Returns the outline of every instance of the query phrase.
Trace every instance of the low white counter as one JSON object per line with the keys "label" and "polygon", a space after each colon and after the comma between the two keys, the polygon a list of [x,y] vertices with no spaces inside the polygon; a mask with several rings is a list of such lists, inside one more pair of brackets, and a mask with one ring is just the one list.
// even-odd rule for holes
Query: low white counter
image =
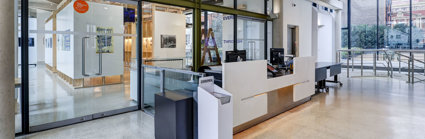
{"label": "low white counter", "polygon": [[[303,100],[310,99],[315,92],[315,84],[314,80],[315,74],[315,61],[313,57],[302,57],[294,59],[294,74],[268,79],[267,76],[267,60],[227,63],[223,64],[223,88],[232,94],[234,99],[234,114],[233,119],[234,131],[238,132],[243,128],[247,128],[244,126],[235,130],[235,127],[241,126],[255,120],[257,123],[252,123],[247,125],[254,125],[258,123],[263,116],[269,117],[272,112],[275,116],[278,109],[280,114],[287,107],[291,106],[296,103]],[[288,96],[293,98],[287,100]],[[280,105],[285,103],[285,106]],[[287,96],[285,98],[281,96]],[[286,102],[280,102],[282,101],[288,101]]]}

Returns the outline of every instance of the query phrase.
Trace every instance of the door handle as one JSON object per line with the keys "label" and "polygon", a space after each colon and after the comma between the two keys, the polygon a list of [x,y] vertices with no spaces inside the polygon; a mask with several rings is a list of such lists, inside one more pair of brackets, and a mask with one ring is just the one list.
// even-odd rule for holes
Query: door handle
{"label": "door handle", "polygon": [[102,59],[102,54],[100,51],[99,56],[99,66],[98,73],[95,75],[102,75],[102,64],[103,66]]}
{"label": "door handle", "polygon": [[86,44],[86,40],[90,38],[88,37],[83,37],[82,40],[82,75],[84,76],[88,76],[90,75],[86,74],[85,68],[85,64],[86,60],[85,61],[86,57],[85,55],[86,51],[85,52]]}

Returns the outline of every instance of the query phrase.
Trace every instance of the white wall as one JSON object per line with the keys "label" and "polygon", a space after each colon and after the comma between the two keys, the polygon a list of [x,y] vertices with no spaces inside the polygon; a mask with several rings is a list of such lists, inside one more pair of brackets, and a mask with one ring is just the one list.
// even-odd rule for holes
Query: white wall
{"label": "white wall", "polygon": [[[53,66],[53,50],[52,48],[48,48],[46,47],[47,43],[48,40],[49,42],[49,39],[53,39],[53,35],[51,34],[45,34],[45,41],[44,39],[45,47],[45,53],[44,53],[45,55],[44,60],[47,65],[52,66]],[[53,31],[53,20],[48,21],[45,25],[45,30],[48,31]]]}
{"label": "white wall", "polygon": [[317,49],[317,62],[334,62],[335,58],[334,60],[335,52],[334,54],[335,49],[334,38],[335,33],[334,32],[334,21],[333,16],[332,16],[328,13],[321,11],[322,12],[318,12],[318,22],[317,20],[318,28],[318,32],[317,38],[318,36]]}
{"label": "white wall", "polygon": [[[185,51],[186,45],[186,17],[184,14],[168,13],[169,12],[154,11],[154,18],[153,25],[154,23],[153,44],[154,42],[153,50],[153,54],[154,58],[181,58],[186,57]],[[176,37],[176,48],[161,48],[161,35],[175,35]]]}
{"label": "white wall", "polygon": [[[288,25],[298,26],[299,28],[299,57],[303,57],[312,56],[312,2],[305,0],[283,0],[282,7],[282,11],[278,14],[282,14],[283,18],[279,18],[277,19],[283,21],[283,27],[282,37],[281,37],[283,41],[282,44],[286,51],[288,46],[287,43],[287,35]],[[295,8],[292,6],[292,2],[296,4]],[[274,47],[278,47],[280,46],[276,46]]]}
{"label": "white wall", "polygon": [[[74,51],[73,53],[74,48],[73,35],[71,35],[71,51],[63,51],[62,48],[63,47],[62,43],[62,39],[64,35],[65,34],[57,34],[56,37],[57,49],[56,47],[57,57],[57,70],[63,73],[72,78],[74,77]],[[63,31],[61,32],[68,30],[74,31],[74,21],[75,23],[74,16],[74,10],[72,4],[70,4],[67,6],[57,14],[56,19],[56,30],[59,31]]]}
{"label": "white wall", "polygon": [[[45,40],[45,33],[37,33],[37,62],[44,62],[45,60],[45,43],[44,38]],[[45,22],[46,20],[51,14],[52,13],[41,10],[37,10],[37,30],[40,31],[44,31],[45,29]]]}

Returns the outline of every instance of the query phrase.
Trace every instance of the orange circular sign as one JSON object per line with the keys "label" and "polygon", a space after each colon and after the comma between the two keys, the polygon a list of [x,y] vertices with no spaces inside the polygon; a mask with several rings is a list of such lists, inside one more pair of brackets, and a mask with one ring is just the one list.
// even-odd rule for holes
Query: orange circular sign
{"label": "orange circular sign", "polygon": [[75,1],[73,6],[75,11],[79,13],[85,13],[89,10],[89,6],[88,3],[83,0],[77,0]]}

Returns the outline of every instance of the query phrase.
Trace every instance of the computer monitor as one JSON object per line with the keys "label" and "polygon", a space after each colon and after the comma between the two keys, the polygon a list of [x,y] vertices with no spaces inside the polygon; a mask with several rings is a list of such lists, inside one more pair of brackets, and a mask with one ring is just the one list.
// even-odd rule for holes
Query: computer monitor
{"label": "computer monitor", "polygon": [[271,48],[270,51],[270,63],[273,65],[284,65],[284,48]]}
{"label": "computer monitor", "polygon": [[238,62],[238,59],[241,59],[242,61],[246,61],[246,50],[241,50],[237,51],[226,51],[226,58],[225,62]]}

